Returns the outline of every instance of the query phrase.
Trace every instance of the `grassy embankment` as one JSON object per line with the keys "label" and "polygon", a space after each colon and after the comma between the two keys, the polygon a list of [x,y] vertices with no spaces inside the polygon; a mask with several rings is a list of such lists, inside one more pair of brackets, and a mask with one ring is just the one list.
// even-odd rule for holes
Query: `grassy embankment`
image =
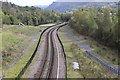
{"label": "grassy embankment", "polygon": [[[114,66],[118,67],[119,64],[120,66],[120,60],[119,59],[120,57],[118,56],[120,53],[119,54],[118,50],[116,50],[113,48],[112,48],[102,45],[95,40],[89,37],[85,36],[83,38],[83,36],[79,34],[74,30],[72,28],[72,31],[76,37],[77,35],[79,39],[80,40],[90,46],[91,49],[92,47],[92,49],[96,54],[99,58],[108,63],[112,63]],[[80,37],[82,36],[82,38]]]}
{"label": "grassy embankment", "polygon": [[[4,74],[6,78],[13,78],[17,76],[19,72],[20,72],[31,56],[33,52],[35,49],[36,45],[38,41],[39,36],[38,32],[41,30],[45,29],[47,25],[34,27],[35,26],[26,26],[10,25],[4,25],[3,28],[2,38],[3,43],[2,47],[3,65],[3,74]],[[31,38],[31,36],[32,36],[34,35],[36,36],[37,34],[37,38],[35,39],[33,39],[33,40],[24,52],[24,53],[18,60],[14,66],[8,70],[8,66],[12,64],[14,60],[18,55],[21,51],[24,46],[29,42],[30,42]]]}
{"label": "grassy embankment", "polygon": [[81,40],[84,40],[85,43],[89,44],[92,49],[96,54],[97,52],[97,55],[105,59],[102,60],[106,62],[107,61],[108,61],[117,66],[120,65],[119,56],[118,57],[119,53],[118,50],[112,49],[108,47],[104,46],[100,44],[96,41],[95,41],[91,38],[85,38]]}
{"label": "grassy embankment", "polygon": [[[67,77],[70,78],[113,78],[118,77],[107,70],[103,66],[93,59],[85,55],[85,54],[84,50],[78,47],[77,44],[76,44],[70,40],[66,37],[63,31],[64,28],[61,28],[59,32],[60,39],[61,39],[64,46],[65,51],[67,60]],[[78,62],[80,67],[80,70],[76,71],[74,71],[72,62]]]}

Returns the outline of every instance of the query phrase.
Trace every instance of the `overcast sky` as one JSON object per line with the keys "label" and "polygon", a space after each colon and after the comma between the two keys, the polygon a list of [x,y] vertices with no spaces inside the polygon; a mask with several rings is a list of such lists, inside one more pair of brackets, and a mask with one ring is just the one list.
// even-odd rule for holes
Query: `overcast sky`
{"label": "overcast sky", "polygon": [[[57,0],[8,0],[6,1],[11,2],[21,6],[28,6],[41,5],[49,5],[53,2]],[[7,0],[3,0],[1,1],[5,1]]]}
{"label": "overcast sky", "polygon": [[[52,2],[57,1],[57,2],[118,2],[118,0],[7,0],[9,2],[11,2],[21,6],[34,6],[34,5],[50,5]],[[6,0],[2,0],[2,1],[6,1]],[[1,1],[1,0],[0,0]],[[119,1],[120,1],[120,0]]]}
{"label": "overcast sky", "polygon": [[59,2],[116,2],[120,1],[120,0],[56,0]]}

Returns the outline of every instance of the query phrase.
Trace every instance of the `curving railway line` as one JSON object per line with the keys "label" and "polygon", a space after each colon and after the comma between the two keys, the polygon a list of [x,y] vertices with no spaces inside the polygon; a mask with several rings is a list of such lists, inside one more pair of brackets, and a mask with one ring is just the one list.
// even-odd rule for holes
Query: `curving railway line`
{"label": "curving railway line", "polygon": [[[16,80],[20,80],[21,77],[29,66],[37,52],[41,42],[41,39],[43,36],[44,40],[42,43],[45,45],[41,46],[44,49],[41,49],[40,54],[41,54],[40,58],[39,62],[38,60],[39,65],[34,73],[32,78],[34,78],[31,80],[43,80],[41,79],[46,80],[53,79],[57,80],[61,78],[67,79],[65,78],[67,77],[66,70],[66,57],[65,55],[63,46],[61,42],[57,33],[57,32],[61,26],[67,25],[67,23],[63,22],[65,23],[60,23],[56,25],[52,26],[49,27],[44,30],[43,31],[40,36],[38,43],[34,52],[30,59],[21,71],[16,79]],[[116,74],[118,74],[119,76],[120,72],[119,71],[111,67],[104,63],[100,60],[95,57],[95,56],[90,53],[91,52],[86,51],[89,55],[90,56],[94,58],[99,62],[109,69],[110,70]]]}
{"label": "curving railway line", "polygon": [[45,39],[44,43],[46,44],[43,46],[45,50],[44,50],[42,58],[41,65],[39,67],[38,71],[35,75],[34,77],[37,78],[47,79],[52,78],[58,78],[56,79],[61,78],[66,78],[66,69],[65,58],[63,50],[62,45],[61,45],[57,35],[57,31],[59,27],[63,26],[67,23],[64,23],[60,24],[56,26],[49,28],[46,32]]}
{"label": "curving railway line", "polygon": [[[57,30],[61,27],[67,24],[68,23],[63,22],[65,23],[60,23],[53,26],[51,26],[47,28],[44,30],[43,31],[40,36],[38,43],[34,52],[30,59],[18,75],[16,79],[16,80],[20,80],[20,79],[25,72],[26,70],[27,69],[34,58],[34,55],[35,57],[37,51],[38,51],[39,46],[40,46],[44,49],[40,50],[40,52],[41,56],[39,56],[40,58],[38,61],[39,66],[35,67],[36,69],[37,70],[33,72],[35,73],[31,72],[33,73],[32,78],[36,79],[34,80],[39,79],[37,80],[43,79],[47,80],[51,78],[53,79],[54,78],[56,79],[63,78],[65,79],[67,74],[66,73],[66,62],[64,50],[58,35],[57,34]],[[41,43],[45,44],[42,46],[40,45],[41,41],[41,39],[43,36],[44,41]]]}

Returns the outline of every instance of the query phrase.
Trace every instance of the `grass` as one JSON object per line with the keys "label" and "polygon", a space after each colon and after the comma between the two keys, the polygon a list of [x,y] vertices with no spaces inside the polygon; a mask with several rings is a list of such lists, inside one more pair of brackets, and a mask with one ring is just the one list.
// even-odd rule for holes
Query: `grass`
{"label": "grass", "polygon": [[6,69],[8,65],[10,65],[14,59],[14,56],[15,58],[18,54],[18,52],[19,54],[22,48],[25,44],[27,41],[28,43],[28,38],[29,40],[28,36],[25,35],[15,34],[12,32],[3,32],[2,35],[3,36],[2,41],[2,45],[3,43],[2,47],[2,51],[3,55],[2,53],[3,59],[3,69]]}
{"label": "grass", "polygon": [[[36,33],[37,32],[38,32],[42,29],[44,29],[44,27],[41,28],[40,26],[36,27],[32,26],[21,26],[11,25],[7,26],[9,25],[4,25],[3,27],[3,31],[5,31],[9,32],[9,31],[14,33],[17,34],[23,34],[29,36],[30,36]],[[39,30],[39,28],[40,28],[40,29]]]}
{"label": "grass", "polygon": [[[73,32],[75,36],[80,36],[78,37],[79,39],[80,40],[85,43],[88,44],[97,55],[99,58],[108,63],[112,62],[111,63],[115,64],[114,65],[114,66],[118,66],[118,63],[120,63],[119,57],[120,58],[118,55],[119,55],[118,50],[113,49],[106,46],[102,45],[93,39],[89,37],[85,36],[84,38],[79,38],[83,35],[80,35],[76,32],[73,30],[71,31]],[[108,61],[109,61],[109,62],[108,62]]]}
{"label": "grass", "polygon": [[[63,31],[64,28],[62,28],[59,30],[59,34],[60,38],[61,39],[64,46],[65,51],[67,60],[67,78],[117,78],[117,76],[107,70],[100,64],[92,58],[88,57],[84,51],[84,50],[78,47],[77,44],[76,44],[70,40],[66,37]],[[78,62],[80,67],[80,70],[76,71],[74,71],[72,62],[74,62],[74,61]]]}
{"label": "grass", "polygon": [[[2,37],[2,42],[3,40],[2,44],[4,45],[2,45],[3,61],[3,73],[5,76],[5,78],[13,78],[17,77],[18,74],[22,69],[30,58],[32,54],[35,49],[39,36],[39,35],[37,36],[36,41],[34,41],[31,43],[30,44],[27,48],[27,50],[25,50],[24,54],[20,57],[14,66],[8,70],[9,69],[7,69],[9,65],[11,65],[14,60],[15,57],[20,53],[22,49],[30,40],[31,36],[36,34],[40,31],[41,31],[46,28],[47,25],[46,23],[46,25],[41,27],[42,26],[33,27],[35,26],[26,26],[10,25],[3,25],[3,33],[1,33]],[[54,25],[52,24],[48,24],[49,25]]]}
{"label": "grass", "polygon": [[[27,78],[30,71],[31,71],[31,67],[33,66],[35,62],[38,58],[39,53],[40,49],[41,46],[40,45],[39,47],[35,57],[34,58],[32,62],[29,67],[28,67],[26,71],[23,75],[22,78]],[[56,25],[53,23],[51,24],[44,24],[39,26],[42,27],[46,27],[47,28],[49,26]],[[43,39],[42,37],[40,44],[41,45],[41,44],[43,40]]]}
{"label": "grass", "polygon": [[[90,46],[93,50],[93,51],[105,59],[111,62],[116,65],[118,65],[118,60],[119,62],[120,64],[120,61],[117,59],[119,59],[118,52],[117,50],[112,49],[105,46],[101,45],[97,42],[92,39],[86,39],[85,42],[90,45]],[[104,59],[104,61],[105,61],[105,60]]]}
{"label": "grass", "polygon": [[50,24],[46,24],[40,25],[40,27],[51,26],[55,24],[56,23],[52,23]]}
{"label": "grass", "polygon": [[[26,70],[26,71],[22,76],[22,78],[27,78],[32,66],[34,65],[35,61],[37,61],[40,49],[40,47],[42,46],[39,46],[38,50],[33,60],[30,65]],[[41,39],[40,45],[41,45],[41,44],[43,41],[43,39]]]}
{"label": "grass", "polygon": [[[36,47],[36,45],[38,40],[38,38],[36,42],[32,42],[31,44],[25,52],[24,54],[15,65],[15,66],[8,71],[6,75],[5,73],[6,77],[7,78],[15,78],[19,73],[28,61],[30,58]],[[31,45],[32,45],[32,46],[31,47]],[[18,67],[19,66],[21,67]]]}

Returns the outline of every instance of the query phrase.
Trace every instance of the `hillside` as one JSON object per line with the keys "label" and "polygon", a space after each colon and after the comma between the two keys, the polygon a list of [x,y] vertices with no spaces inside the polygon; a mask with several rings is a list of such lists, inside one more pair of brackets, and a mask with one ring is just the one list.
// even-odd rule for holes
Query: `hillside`
{"label": "hillside", "polygon": [[92,7],[98,7],[102,8],[103,6],[107,6],[112,8],[116,8],[117,7],[117,3],[113,2],[53,2],[50,6],[45,9],[50,10],[51,10],[61,13],[67,13],[72,12],[81,8]]}
{"label": "hillside", "polygon": [[36,26],[41,24],[50,23],[56,22],[58,19],[58,14],[54,13],[56,12],[44,10],[40,8],[38,8],[31,6],[32,7],[24,6],[20,6],[10,3],[6,2],[2,2],[2,12],[0,12],[4,15],[2,16],[3,18],[3,24],[9,24],[7,25],[11,24],[13,25],[17,24],[22,23],[26,25],[34,25]]}
{"label": "hillside", "polygon": [[33,6],[39,8],[44,9],[48,7],[48,5],[37,5]]}

